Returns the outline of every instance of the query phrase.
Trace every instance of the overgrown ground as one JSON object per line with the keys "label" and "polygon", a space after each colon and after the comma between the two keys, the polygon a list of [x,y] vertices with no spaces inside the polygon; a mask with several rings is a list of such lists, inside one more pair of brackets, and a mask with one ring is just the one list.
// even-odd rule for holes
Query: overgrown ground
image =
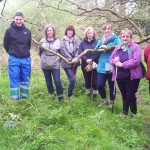
{"label": "overgrown ground", "polygon": [[[47,91],[44,79],[41,70],[33,70],[32,74],[29,99],[25,100],[14,101],[10,100],[9,95],[8,75],[6,70],[0,72],[0,150],[141,150],[150,148],[150,96],[148,92],[148,82],[144,79],[142,80],[139,91],[140,98],[138,106],[138,114],[133,119],[124,117],[121,112],[122,106],[119,94],[118,92],[115,104],[114,112],[113,116],[107,107],[99,108],[95,108],[100,99],[99,96],[96,102],[86,98],[85,94],[83,76],[79,67],[77,75],[77,82],[73,97],[70,99],[65,99],[65,103],[60,103],[56,100],[52,100]],[[62,83],[65,91],[68,83],[64,73],[62,70]]]}

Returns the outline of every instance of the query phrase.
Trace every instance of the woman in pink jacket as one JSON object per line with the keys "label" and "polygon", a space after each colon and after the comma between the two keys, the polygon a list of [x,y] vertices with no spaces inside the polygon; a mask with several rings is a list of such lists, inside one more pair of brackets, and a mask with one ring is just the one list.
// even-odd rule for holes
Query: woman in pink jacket
{"label": "woman in pink jacket", "polygon": [[117,75],[115,71],[113,71],[113,75],[112,79],[115,80],[116,78],[118,85],[119,89],[121,93],[123,102],[123,114],[128,115],[129,109],[130,108],[132,114],[136,114],[137,112],[136,95],[135,95],[138,89],[139,84],[140,80],[142,77],[142,69],[140,64],[142,55],[141,56],[141,51],[140,46],[132,41],[132,31],[131,31],[128,29],[124,29],[123,31],[122,29],[121,36],[122,44],[116,47],[112,54],[110,58],[110,62],[117,70]]}

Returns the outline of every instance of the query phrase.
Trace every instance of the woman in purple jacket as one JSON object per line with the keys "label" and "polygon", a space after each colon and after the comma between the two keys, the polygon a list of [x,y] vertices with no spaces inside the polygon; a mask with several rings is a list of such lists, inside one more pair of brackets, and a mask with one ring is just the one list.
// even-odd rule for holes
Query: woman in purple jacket
{"label": "woman in purple jacket", "polygon": [[113,75],[112,79],[114,80],[116,79],[122,96],[123,102],[123,114],[128,115],[129,110],[129,106],[132,114],[136,114],[137,112],[136,95],[135,95],[138,89],[140,78],[142,78],[142,69],[140,64],[141,60],[141,51],[140,46],[132,41],[132,31],[131,31],[128,29],[123,29],[121,33],[121,39],[123,44],[120,45],[116,47],[112,54],[110,58],[110,63],[116,67],[114,68],[118,71],[113,71]]}

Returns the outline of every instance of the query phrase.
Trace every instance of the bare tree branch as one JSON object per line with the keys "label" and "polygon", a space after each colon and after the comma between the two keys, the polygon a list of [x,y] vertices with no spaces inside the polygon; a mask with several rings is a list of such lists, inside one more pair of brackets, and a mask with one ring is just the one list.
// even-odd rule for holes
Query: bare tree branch
{"label": "bare tree branch", "polygon": [[4,16],[3,12],[4,12],[5,7],[7,0],[5,0],[1,13],[2,16]]}
{"label": "bare tree branch", "polygon": [[[44,4],[45,6],[50,7],[54,9],[66,12],[76,16],[87,16],[85,15],[90,14],[96,12],[98,15],[97,11],[100,12],[109,12],[118,18],[120,18],[122,20],[126,20],[128,22],[136,29],[137,33],[142,40],[143,36],[141,32],[137,26],[132,20],[132,19],[127,16],[123,15],[121,15],[113,10],[108,8],[106,9],[101,8],[97,7],[94,8],[89,10],[84,7],[84,8],[75,2],[70,0],[64,0],[67,2],[71,5],[75,6],[79,11],[80,9],[80,12],[75,12],[65,9],[60,8],[60,4],[62,3],[62,0],[60,0],[57,7],[50,5]],[[97,4],[97,0],[95,0],[96,5]],[[89,18],[89,15],[88,16]]]}

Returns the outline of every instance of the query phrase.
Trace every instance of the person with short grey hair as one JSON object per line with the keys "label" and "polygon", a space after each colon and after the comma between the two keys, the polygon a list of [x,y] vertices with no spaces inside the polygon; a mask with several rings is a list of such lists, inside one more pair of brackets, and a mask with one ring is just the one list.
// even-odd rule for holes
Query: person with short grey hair
{"label": "person with short grey hair", "polygon": [[126,28],[127,29],[122,30],[121,33],[121,38],[122,44],[117,46],[113,52],[110,58],[110,62],[116,69],[117,67],[117,73],[114,71],[113,70],[112,80],[116,79],[118,84],[118,86],[122,96],[123,108],[123,114],[128,116],[130,108],[131,114],[137,114],[136,91],[137,92],[140,81],[140,80],[143,76],[141,61],[142,57],[141,50],[140,46],[132,41],[132,31]]}

